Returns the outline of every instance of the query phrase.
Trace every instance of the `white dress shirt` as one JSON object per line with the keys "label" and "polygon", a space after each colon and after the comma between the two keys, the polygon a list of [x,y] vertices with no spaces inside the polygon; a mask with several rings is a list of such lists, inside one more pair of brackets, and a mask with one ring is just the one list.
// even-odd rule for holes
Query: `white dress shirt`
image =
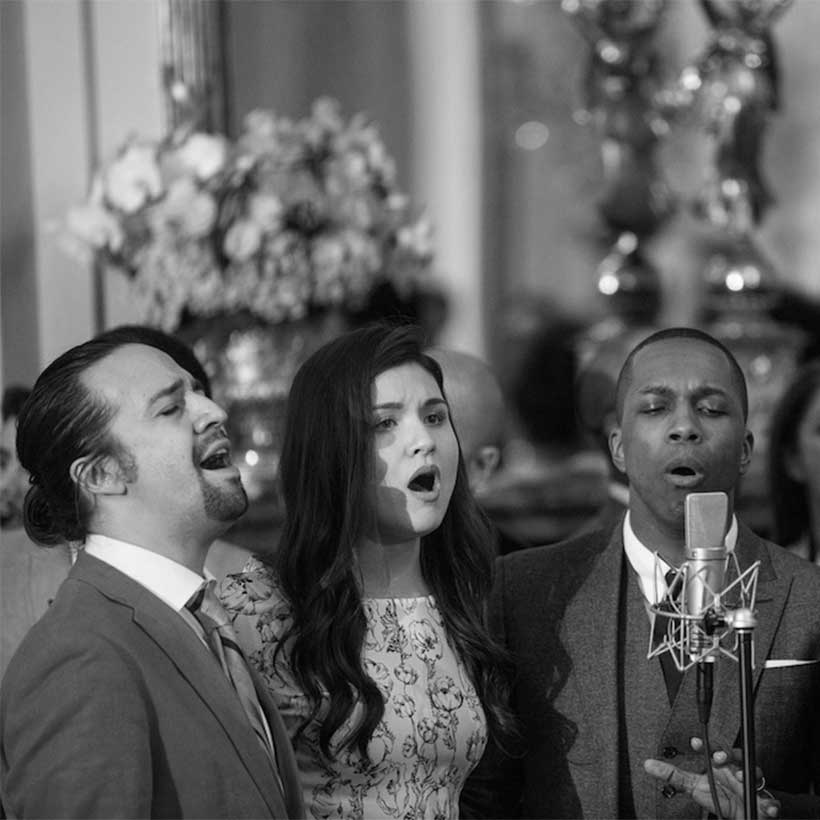
{"label": "white dress shirt", "polygon": [[[665,576],[666,572],[672,568],[656,551],[652,551],[639,540],[631,526],[629,510],[627,511],[623,525],[623,537],[625,554],[630,564],[638,576],[643,594],[649,604],[657,604],[662,600],[667,591]],[[738,531],[736,518],[733,514],[731,524],[724,540],[728,552],[732,553],[735,547]]]}
{"label": "white dress shirt", "polygon": [[201,639],[207,644],[202,627],[185,605],[212,576],[206,569],[202,576],[173,560],[143,547],[99,534],[92,534],[87,537],[84,548],[85,552],[115,568],[148,590],[179,614]]}

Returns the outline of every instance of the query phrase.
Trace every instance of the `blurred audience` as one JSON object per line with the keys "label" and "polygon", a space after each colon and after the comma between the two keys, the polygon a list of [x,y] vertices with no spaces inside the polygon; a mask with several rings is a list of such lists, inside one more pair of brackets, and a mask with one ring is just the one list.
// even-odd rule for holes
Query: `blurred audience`
{"label": "blurred audience", "polygon": [[12,385],[4,390],[2,402],[2,436],[0,443],[0,564],[0,677],[4,673],[9,660],[29,629],[46,611],[71,566],[70,552],[67,545],[45,548],[33,543],[24,531],[22,514],[23,501],[29,485],[28,474],[18,461],[15,443],[17,417],[30,391],[27,387]]}
{"label": "blurred audience", "polygon": [[820,447],[820,359],[801,365],[782,395],[772,415],[769,432],[768,479],[772,510],[773,540],[814,563],[820,564]]}
{"label": "blurred audience", "polygon": [[[493,521],[517,543],[526,546],[555,542],[571,534],[596,511],[605,499],[606,469],[599,454],[585,442],[578,419],[575,388],[578,366],[577,344],[582,324],[537,305],[531,308],[522,307],[501,326],[506,328],[500,340],[500,361],[497,372],[510,406],[513,431],[505,449],[503,467],[496,474],[482,502]],[[520,328],[512,328],[513,320],[520,322]]]}
{"label": "blurred audience", "polygon": [[609,529],[621,519],[629,505],[629,490],[626,475],[616,468],[610,456],[609,440],[610,434],[617,423],[616,414],[616,386],[619,373],[630,350],[654,329],[647,327],[639,327],[624,332],[602,344],[581,367],[576,383],[576,399],[579,422],[591,445],[600,453],[607,470],[606,493],[600,508],[579,527],[578,534],[598,529]]}

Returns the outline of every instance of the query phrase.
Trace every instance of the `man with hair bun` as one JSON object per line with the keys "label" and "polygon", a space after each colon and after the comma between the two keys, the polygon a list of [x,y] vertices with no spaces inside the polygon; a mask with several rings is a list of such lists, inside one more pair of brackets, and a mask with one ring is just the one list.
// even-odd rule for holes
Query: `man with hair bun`
{"label": "man with hair bun", "polygon": [[190,373],[159,348],[118,338],[99,338],[69,349],[42,372],[19,416],[16,451],[32,482],[24,503],[24,524],[31,538],[43,544],[79,544],[79,556],[48,611],[29,632],[9,664],[0,691],[0,814],[11,817],[304,817],[294,756],[278,713],[226,631],[221,612],[208,607],[214,593],[203,564],[210,544],[244,513],[248,503],[224,428],[226,417]]}

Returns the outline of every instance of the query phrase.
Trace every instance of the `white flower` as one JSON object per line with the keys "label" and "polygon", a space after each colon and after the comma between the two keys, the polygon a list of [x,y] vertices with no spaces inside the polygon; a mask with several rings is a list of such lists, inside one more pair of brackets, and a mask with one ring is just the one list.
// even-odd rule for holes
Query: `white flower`
{"label": "white flower", "polygon": [[227,145],[224,137],[200,133],[193,133],[177,150],[177,156],[183,166],[195,174],[198,179],[205,181],[209,180],[225,167],[227,156]]}
{"label": "white flower", "polygon": [[248,215],[264,232],[273,233],[280,229],[283,211],[281,200],[276,196],[266,193],[254,193],[248,199]]}
{"label": "white flower", "polygon": [[224,241],[224,252],[230,259],[241,262],[250,259],[261,247],[262,233],[260,227],[254,222],[248,219],[239,219],[229,228]]}
{"label": "white flower", "polygon": [[217,205],[211,194],[202,190],[188,177],[181,177],[170,184],[166,197],[156,208],[152,219],[155,229],[161,230],[163,222],[170,223],[177,228],[182,235],[194,238],[201,238],[207,236],[214,226],[217,215]]}
{"label": "white flower", "polygon": [[131,278],[133,300],[142,321],[174,330],[183,316],[212,316],[222,312],[247,311],[272,324],[302,317],[314,309],[334,305],[354,310],[363,306],[374,283],[385,277],[404,295],[425,277],[433,253],[428,223],[408,219],[409,201],[395,184],[393,163],[375,125],[362,113],[345,120],[335,99],[317,99],[308,118],[294,120],[263,110],[250,111],[235,145],[221,135],[195,132],[180,140],[171,135],[159,141],[130,139],[114,160],[97,172],[88,198],[61,220],[60,246],[88,261],[97,253]]}
{"label": "white flower", "polygon": [[68,231],[90,246],[100,249],[106,248],[115,253],[122,247],[124,235],[120,224],[109,211],[99,205],[88,204],[71,208],[67,214],[66,223]]}
{"label": "white flower", "polygon": [[156,148],[151,144],[131,143],[125,150],[109,167],[103,176],[103,187],[106,198],[115,207],[126,213],[134,213],[140,209],[149,201],[159,196],[162,191],[162,181],[156,155]]}

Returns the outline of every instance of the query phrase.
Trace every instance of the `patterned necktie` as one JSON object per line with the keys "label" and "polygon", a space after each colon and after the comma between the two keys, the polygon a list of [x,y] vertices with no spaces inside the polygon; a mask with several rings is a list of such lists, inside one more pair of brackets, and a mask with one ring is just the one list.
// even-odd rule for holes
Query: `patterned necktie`
{"label": "patterned necktie", "polygon": [[274,748],[268,725],[257,696],[253,681],[244,654],[239,645],[228,615],[215,593],[215,580],[209,580],[192,598],[186,605],[202,627],[209,646],[219,662],[225,674],[231,682],[252,727],[269,757],[274,769],[278,773]]}

